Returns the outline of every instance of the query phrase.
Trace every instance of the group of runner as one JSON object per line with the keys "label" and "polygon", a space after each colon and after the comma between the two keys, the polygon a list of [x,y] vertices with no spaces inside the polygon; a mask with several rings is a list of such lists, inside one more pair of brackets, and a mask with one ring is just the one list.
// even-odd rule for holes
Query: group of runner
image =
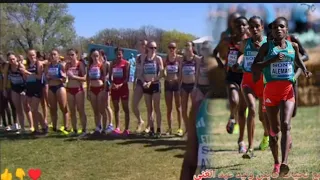
{"label": "group of runner", "polygon": [[[308,56],[298,39],[294,36],[288,34],[288,22],[286,18],[278,17],[268,26],[270,31],[267,36],[264,36],[264,31],[263,20],[257,16],[253,16],[249,20],[237,13],[229,15],[229,28],[221,36],[221,40],[213,52],[213,56],[217,60],[219,67],[224,68],[226,72],[226,80],[228,96],[230,107],[230,115],[226,128],[228,133],[235,134],[239,132],[238,145],[238,151],[242,154],[242,158],[247,159],[254,157],[253,148],[254,150],[255,118],[256,114],[259,114],[259,118],[263,125],[264,133],[262,140],[259,147],[262,151],[270,147],[274,160],[273,175],[285,176],[289,171],[288,160],[288,153],[292,146],[292,141],[290,133],[291,125],[291,118],[295,116],[297,104],[297,79],[302,72],[308,78],[312,75],[306,68],[303,62],[308,60]],[[205,170],[214,168],[213,161],[213,119],[206,109],[212,102],[208,99],[202,103],[199,110],[196,106],[191,108],[188,130],[188,136],[187,149],[182,167],[181,178],[182,180],[192,179],[196,171],[200,172]],[[278,142],[280,131],[281,133],[281,151],[282,157],[279,162],[278,153],[279,148]],[[248,140],[248,148],[244,142],[244,136],[245,126],[247,126]],[[215,69],[209,67],[208,71],[210,82],[214,82],[210,75]],[[259,109],[258,113],[256,111],[256,99],[259,100]],[[212,67],[212,61],[206,59],[207,66]],[[246,108],[248,108],[248,113],[247,118],[245,115]],[[226,60],[225,64],[222,60]]]}
{"label": "group of runner", "polygon": [[[93,110],[95,126],[94,134],[103,134],[112,133],[126,135],[130,134],[129,129],[130,116],[129,111],[129,83],[130,66],[129,62],[123,58],[123,48],[115,48],[116,60],[110,62],[106,61],[100,50],[92,49],[88,57],[88,64],[79,59],[77,50],[73,49],[67,50],[67,56],[63,60],[58,50],[53,49],[47,59],[42,57],[33,49],[28,50],[26,60],[13,52],[7,54],[7,64],[2,56],[1,78],[2,84],[1,99],[6,99],[1,108],[3,123],[7,131],[14,129],[19,134],[25,132],[25,117],[27,118],[32,133],[38,135],[48,133],[49,125],[54,132],[60,132],[77,136],[85,136],[87,132],[87,117],[85,107],[85,95],[89,101]],[[168,46],[168,57],[164,59],[157,55],[157,44],[153,41],[140,40],[139,45],[139,54],[136,58],[136,67],[133,91],[132,109],[138,121],[137,132],[144,133],[153,137],[161,137],[161,130],[162,114],[160,104],[161,83],[159,79],[164,78],[165,101],[167,109],[168,130],[166,132],[167,136],[173,134],[172,121],[173,98],[177,112],[178,128],[175,135],[182,136],[187,132],[183,132],[181,117],[186,125],[188,121],[188,111],[189,97],[193,102],[202,100],[209,88],[209,83],[206,72],[204,58],[194,54],[193,42],[186,42],[185,51],[183,56],[177,54],[177,47],[175,42],[171,42]],[[139,104],[144,95],[147,112],[147,123],[144,130],[144,122],[140,114]],[[120,130],[120,101],[124,112],[125,124],[123,131]],[[58,104],[63,120],[63,126],[58,127]],[[8,104],[10,104],[14,116],[14,121],[12,125]],[[50,112],[51,124],[47,120],[47,106]],[[81,121],[81,129],[77,125],[77,112]],[[41,102],[43,113],[37,111]],[[84,90],[84,83],[86,83],[87,91],[86,96]],[[157,129],[152,122],[156,119]],[[6,121],[5,114],[9,117],[8,122]],[[110,98],[113,106],[113,112],[110,103]],[[115,118],[115,127],[112,123]]]}

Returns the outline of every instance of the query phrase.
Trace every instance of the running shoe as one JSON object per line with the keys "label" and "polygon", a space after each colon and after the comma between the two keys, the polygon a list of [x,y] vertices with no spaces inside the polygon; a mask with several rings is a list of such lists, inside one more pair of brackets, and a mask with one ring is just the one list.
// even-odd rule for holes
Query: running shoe
{"label": "running shoe", "polygon": [[14,131],[20,130],[22,128],[20,128],[18,123],[15,123],[15,124],[11,126],[11,130]]}
{"label": "running shoe", "polygon": [[77,134],[82,134],[83,130],[79,129],[77,132]]}
{"label": "running shoe", "polygon": [[272,174],[272,178],[278,178],[279,177],[280,169],[280,164],[274,164],[274,166]]}
{"label": "running shoe", "polygon": [[5,130],[6,131],[12,131],[12,129],[10,125],[6,127]]}
{"label": "running shoe", "polygon": [[286,164],[281,164],[280,169],[280,171],[279,176],[282,177],[283,177],[288,174],[290,170],[288,165]]}
{"label": "running shoe", "polygon": [[172,133],[172,129],[169,128],[166,132],[165,134],[168,136],[170,136]]}
{"label": "running shoe", "polygon": [[243,154],[242,158],[246,159],[250,159],[254,157],[253,150],[254,149],[248,149],[246,153],[244,154]]}
{"label": "running shoe", "polygon": [[150,132],[150,128],[146,128],[144,131],[144,133],[148,134]]}
{"label": "running shoe", "polygon": [[234,129],[232,134],[239,134],[239,124],[237,123],[234,124]]}
{"label": "running shoe", "polygon": [[83,131],[78,137],[79,138],[83,138],[87,136],[87,132]]}
{"label": "running shoe", "polygon": [[184,133],[182,129],[178,129],[177,132],[177,136],[181,137],[185,134]]}
{"label": "running shoe", "polygon": [[117,135],[121,134],[121,132],[120,128],[117,128],[113,130],[112,133],[112,134]]}
{"label": "running shoe", "polygon": [[156,132],[154,136],[156,138],[161,138],[161,132]]}
{"label": "running shoe", "polygon": [[130,131],[128,130],[124,130],[122,133],[123,136],[128,136],[130,133]]}
{"label": "running shoe", "polygon": [[260,150],[264,151],[265,150],[269,147],[269,136],[264,136],[259,146]]}
{"label": "running shoe", "polygon": [[112,132],[114,129],[113,125],[111,124],[109,124],[106,130],[106,132],[107,134],[112,133]]}
{"label": "running shoe", "polygon": [[238,143],[238,152],[241,153],[241,154],[246,152],[247,150],[244,142],[242,141]]}
{"label": "running shoe", "polygon": [[226,129],[229,134],[232,134],[234,129],[235,121],[235,119],[229,119],[228,123],[226,127]]}
{"label": "running shoe", "polygon": [[136,133],[139,134],[142,132],[142,127],[144,123],[144,121],[140,121],[142,122],[139,122],[136,129]]}
{"label": "running shoe", "polygon": [[60,130],[60,132],[64,135],[69,135],[69,134],[71,131],[66,128],[67,127],[61,126],[59,130]]}
{"label": "running shoe", "polygon": [[155,137],[155,133],[153,131],[149,131],[148,134],[148,135],[150,138],[154,138]]}
{"label": "running shoe", "polygon": [[35,130],[34,126],[33,128],[32,126],[30,129],[31,132],[34,132]]}
{"label": "running shoe", "polygon": [[18,130],[17,130],[16,134],[19,135],[24,135],[26,133],[25,129],[20,129]]}

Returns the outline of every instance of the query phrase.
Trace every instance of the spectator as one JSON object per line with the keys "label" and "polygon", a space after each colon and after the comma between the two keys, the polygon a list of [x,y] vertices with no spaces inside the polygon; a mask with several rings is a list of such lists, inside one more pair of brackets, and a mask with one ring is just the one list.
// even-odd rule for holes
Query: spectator
{"label": "spectator", "polygon": [[[266,30],[268,29],[268,25],[275,19],[276,19],[276,12],[274,7],[273,4],[268,4],[268,3],[266,4],[262,4],[258,7],[260,7],[260,11],[261,11],[263,15],[262,14],[264,25],[264,29]],[[267,31],[264,32],[267,33]]]}
{"label": "spectator", "polygon": [[102,56],[105,63],[107,61],[107,57],[103,49],[100,49],[99,52],[101,56],[101,58]]}
{"label": "spectator", "polygon": [[136,64],[135,64],[136,62],[135,57],[133,53],[131,53],[130,58],[128,60],[130,64],[130,73],[129,82],[134,82],[134,77]]}

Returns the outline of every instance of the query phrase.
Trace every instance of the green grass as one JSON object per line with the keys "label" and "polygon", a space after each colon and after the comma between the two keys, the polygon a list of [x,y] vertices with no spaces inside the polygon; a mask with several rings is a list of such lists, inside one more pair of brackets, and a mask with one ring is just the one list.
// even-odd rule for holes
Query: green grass
{"label": "green grass", "polygon": [[[80,140],[76,140],[63,136],[39,138],[35,139],[27,138],[13,138],[14,136],[7,136],[1,135],[1,173],[6,167],[14,176],[16,168],[22,168],[26,171],[31,168],[40,168],[42,171],[41,179],[46,180],[98,180],[102,179],[109,180],[175,180],[179,179],[185,146],[184,140],[179,138],[163,138],[156,140],[139,137],[134,137],[127,139],[112,138]],[[237,152],[237,135],[230,135],[226,133],[225,127],[228,115],[225,100],[219,99],[214,102],[215,112],[215,162],[215,169],[225,172],[232,172],[236,173],[251,172],[257,171],[267,173],[271,171],[273,165],[271,152],[269,150],[265,151],[256,151],[256,158],[249,160],[243,160]],[[289,155],[289,161],[292,172],[320,172],[319,159],[319,107],[311,107],[309,108],[300,108],[297,116],[292,122],[293,148]],[[257,147],[262,137],[262,127],[260,122],[256,119],[256,133],[255,146]],[[161,101],[163,122],[162,127],[164,132],[167,128],[165,103],[163,98]],[[89,125],[89,129],[93,129],[94,125],[91,107],[86,103]],[[136,127],[137,121],[131,112],[131,123],[130,127],[133,132]],[[143,100],[140,104],[140,108],[143,117],[146,117],[146,110]],[[174,131],[176,130],[177,124],[174,119]],[[120,119],[123,120],[123,112]],[[247,135],[245,135],[246,141],[247,143]]]}

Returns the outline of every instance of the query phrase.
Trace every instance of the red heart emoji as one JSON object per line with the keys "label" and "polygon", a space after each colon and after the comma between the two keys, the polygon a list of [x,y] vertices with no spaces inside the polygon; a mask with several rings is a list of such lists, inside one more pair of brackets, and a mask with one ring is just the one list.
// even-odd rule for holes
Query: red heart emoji
{"label": "red heart emoji", "polygon": [[40,178],[41,174],[41,170],[39,169],[31,169],[28,171],[29,177],[33,180],[38,180]]}

